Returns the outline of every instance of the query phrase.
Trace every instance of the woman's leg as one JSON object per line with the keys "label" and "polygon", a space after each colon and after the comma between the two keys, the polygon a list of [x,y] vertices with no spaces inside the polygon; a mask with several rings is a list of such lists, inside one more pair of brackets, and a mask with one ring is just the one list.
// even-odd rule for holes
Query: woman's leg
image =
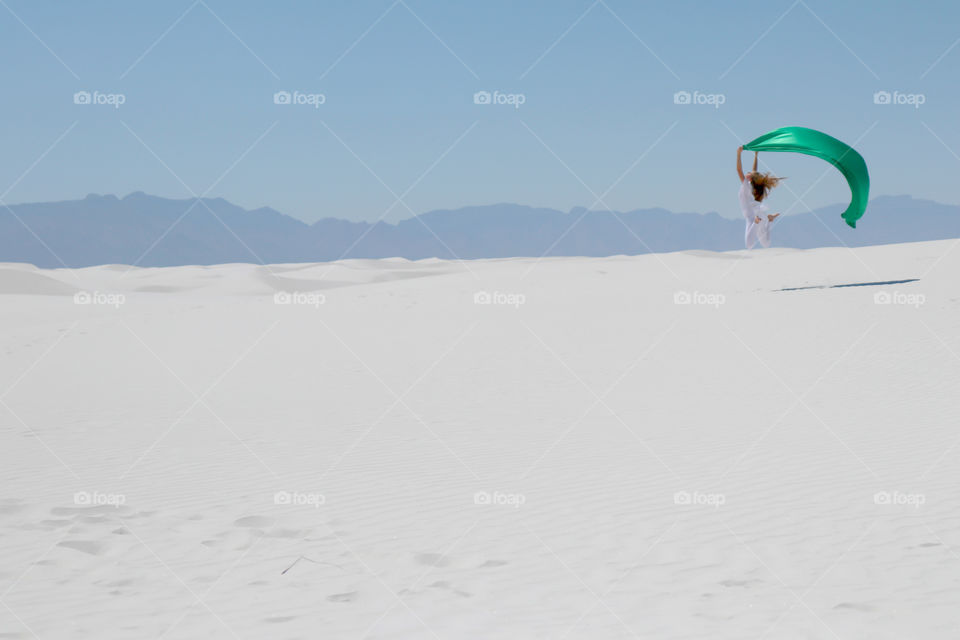
{"label": "woman's leg", "polygon": [[757,238],[763,247],[769,248],[771,243],[770,232],[771,225],[769,220],[765,219],[761,219],[761,222],[755,226],[757,226]]}
{"label": "woman's leg", "polygon": [[751,220],[748,220],[745,231],[745,245],[747,249],[752,249],[757,240],[757,235],[758,225]]}

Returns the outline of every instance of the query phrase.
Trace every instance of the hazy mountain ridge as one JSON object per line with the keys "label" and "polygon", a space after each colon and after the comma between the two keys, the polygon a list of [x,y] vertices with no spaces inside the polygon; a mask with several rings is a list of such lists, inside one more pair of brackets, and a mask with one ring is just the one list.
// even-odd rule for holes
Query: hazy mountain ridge
{"label": "hazy mountain ridge", "polygon": [[[241,262],[310,262],[352,258],[492,258],[522,256],[600,256],[695,249],[730,250],[743,248],[743,222],[711,213],[673,213],[662,208],[642,209],[617,214],[576,208],[568,212],[506,203],[431,211],[395,224],[358,222],[326,217],[311,225],[267,207],[247,211],[221,198],[174,200],[135,192],[124,197],[91,195],[81,200],[11,205],[0,213],[0,262],[28,262],[41,267],[79,267],[112,263],[163,266]],[[857,230],[849,229],[838,217],[844,206],[834,205],[809,213],[782,217],[774,231],[774,245],[799,248],[826,246],[862,246],[960,237],[960,207],[904,196],[884,196],[873,199]]]}

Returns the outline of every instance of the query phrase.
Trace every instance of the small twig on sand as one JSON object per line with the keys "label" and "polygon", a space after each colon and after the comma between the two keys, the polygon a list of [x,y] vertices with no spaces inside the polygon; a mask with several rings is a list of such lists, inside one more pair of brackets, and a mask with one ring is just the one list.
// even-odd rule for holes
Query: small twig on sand
{"label": "small twig on sand", "polygon": [[333,566],[344,570],[342,566],[334,563],[321,561],[316,561],[301,555],[289,566],[281,572],[281,576],[285,574],[291,569],[301,560],[306,560],[313,563],[317,564],[321,564]]}

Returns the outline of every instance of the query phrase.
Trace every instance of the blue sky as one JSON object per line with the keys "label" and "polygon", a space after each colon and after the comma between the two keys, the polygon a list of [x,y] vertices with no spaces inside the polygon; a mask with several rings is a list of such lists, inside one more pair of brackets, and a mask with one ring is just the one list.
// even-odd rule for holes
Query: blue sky
{"label": "blue sky", "polygon": [[[5,203],[70,199],[93,193],[145,192],[169,197],[220,196],[247,208],[269,206],[307,221],[328,217],[394,221],[432,209],[510,202],[568,210],[576,206],[625,210],[655,206],[736,217],[735,147],[771,129],[787,125],[811,126],[856,145],[872,170],[872,195],[907,194],[954,204],[960,203],[952,178],[960,169],[960,131],[956,126],[960,92],[960,6],[955,2],[846,2],[820,0],[752,2],[642,2],[581,0],[456,2],[413,0],[247,2],[242,0],[90,1],[3,0],[0,6],[3,99],[0,103],[0,192]],[[771,153],[760,158],[789,182],[770,200],[773,208],[795,213],[849,199],[844,179],[819,159]],[[274,104],[277,91],[323,96],[324,104]],[[474,104],[479,90],[522,97],[523,104]],[[123,105],[74,103],[74,94],[83,90],[107,102],[122,94]],[[923,105],[874,103],[877,90],[893,94]],[[675,104],[678,90],[723,104]]]}

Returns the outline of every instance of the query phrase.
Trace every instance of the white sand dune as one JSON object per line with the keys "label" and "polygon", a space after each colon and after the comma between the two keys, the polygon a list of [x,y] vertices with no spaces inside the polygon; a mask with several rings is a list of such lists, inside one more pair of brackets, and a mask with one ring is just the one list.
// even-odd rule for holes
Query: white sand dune
{"label": "white sand dune", "polygon": [[0,295],[18,294],[35,295],[72,295],[78,290],[69,284],[43,274],[32,268],[8,268],[0,267]]}
{"label": "white sand dune", "polygon": [[956,638],[960,633],[960,434],[957,399],[960,382],[960,253],[954,240],[856,249],[831,249],[456,262],[391,260],[272,266],[240,264],[153,269],[112,266],[72,270],[0,264],[0,350],[0,638],[726,638]]}

